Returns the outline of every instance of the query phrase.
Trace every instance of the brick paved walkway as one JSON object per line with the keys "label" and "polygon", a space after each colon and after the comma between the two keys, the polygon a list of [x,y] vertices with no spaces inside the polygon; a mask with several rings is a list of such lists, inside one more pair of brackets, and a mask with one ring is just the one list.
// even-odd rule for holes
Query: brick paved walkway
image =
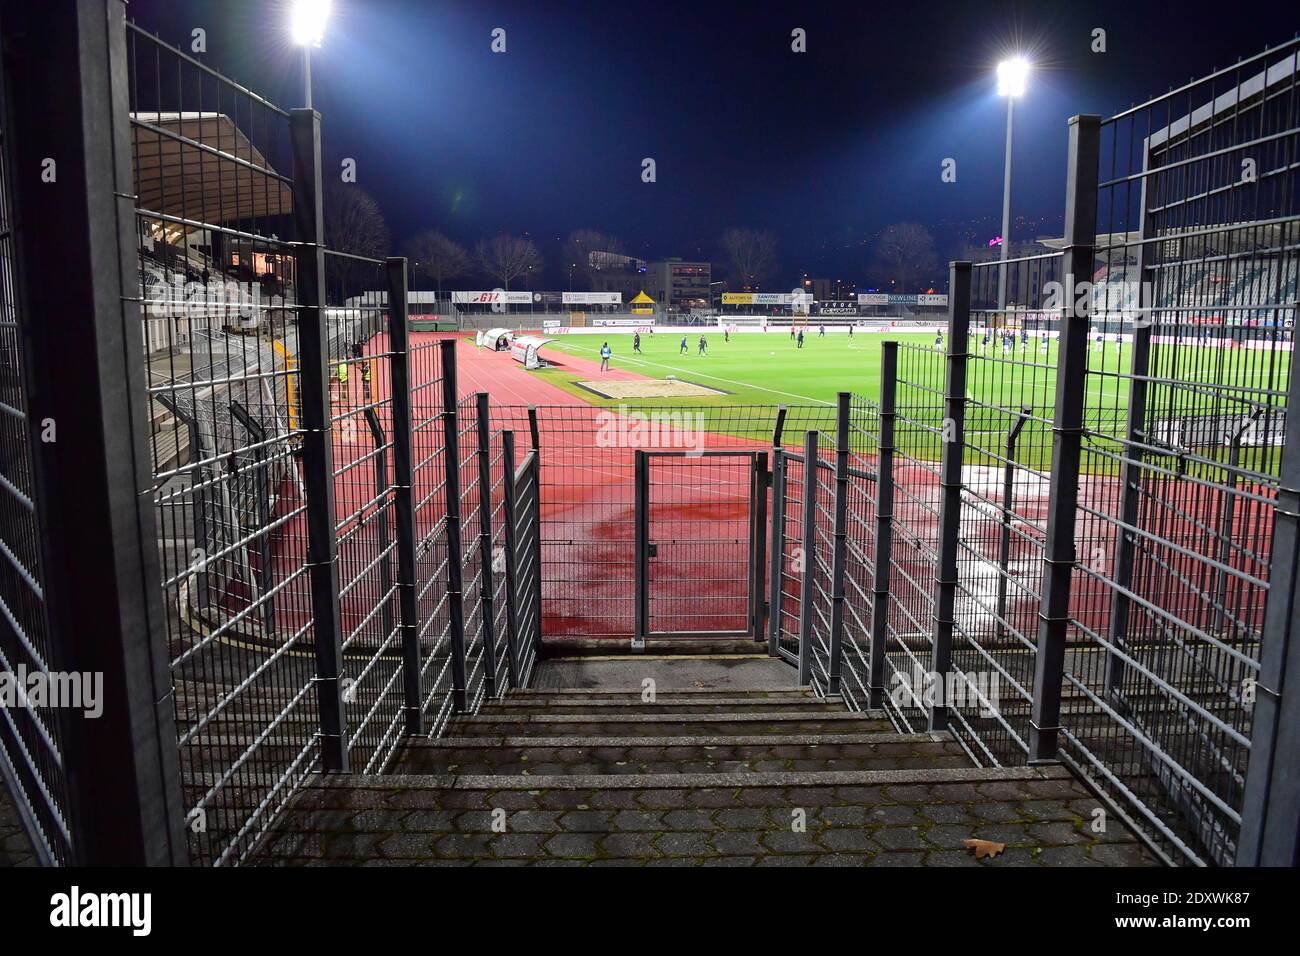
{"label": "brick paved walkway", "polygon": [[[518,692],[452,724],[447,738],[408,744],[393,776],[318,777],[295,799],[256,861],[268,865],[733,865],[1148,866],[1158,863],[1117,818],[1102,814],[1099,802],[1063,768],[980,769],[948,734],[896,734],[881,714],[856,714],[799,690],[714,689],[662,691],[653,704],[643,704],[635,693],[565,689]],[[978,861],[963,842],[974,838],[1005,844],[1004,852]]]}

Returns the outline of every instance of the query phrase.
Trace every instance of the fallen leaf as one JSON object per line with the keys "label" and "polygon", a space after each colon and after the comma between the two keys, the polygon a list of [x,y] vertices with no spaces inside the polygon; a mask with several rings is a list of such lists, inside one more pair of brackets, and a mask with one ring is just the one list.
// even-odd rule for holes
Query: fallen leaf
{"label": "fallen leaf", "polygon": [[963,842],[965,847],[973,852],[977,860],[987,857],[995,857],[1005,850],[1005,844],[997,842],[979,839],[968,839]]}

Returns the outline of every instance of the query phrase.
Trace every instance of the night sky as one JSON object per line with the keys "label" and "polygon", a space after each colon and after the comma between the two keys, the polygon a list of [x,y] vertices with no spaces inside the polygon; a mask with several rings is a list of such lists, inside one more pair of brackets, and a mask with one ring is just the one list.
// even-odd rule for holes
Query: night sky
{"label": "night sky", "polygon": [[[934,232],[941,257],[950,259],[965,238],[995,236],[1000,218],[1005,101],[996,95],[992,68],[1002,56],[1023,50],[1035,64],[1027,96],[1017,102],[1013,213],[1028,220],[1012,233],[1017,239],[1061,231],[1067,117],[1078,112],[1107,115],[1293,36],[1300,25],[1294,6],[1184,2],[896,3],[633,2],[337,0],[324,46],[314,54],[315,106],[322,112],[327,164],[354,156],[360,185],[379,202],[397,243],[423,228],[438,228],[467,245],[500,231],[532,235],[548,260],[548,288],[562,287],[559,240],[574,228],[593,227],[617,236],[636,255],[718,258],[718,237],[731,226],[771,230],[778,238],[782,289],[805,273],[863,281],[871,236],[894,221],[918,220]],[[287,0],[130,0],[128,15],[169,42],[186,46],[196,25],[208,31],[206,62],[286,108],[302,105],[301,59],[286,37]],[[658,182],[641,183],[642,158],[656,159]],[[507,53],[490,52],[491,30],[505,28]],[[1090,52],[1093,28],[1106,29],[1107,53]],[[791,52],[791,30],[806,30],[808,53]],[[941,162],[957,160],[957,183],[940,181]]]}

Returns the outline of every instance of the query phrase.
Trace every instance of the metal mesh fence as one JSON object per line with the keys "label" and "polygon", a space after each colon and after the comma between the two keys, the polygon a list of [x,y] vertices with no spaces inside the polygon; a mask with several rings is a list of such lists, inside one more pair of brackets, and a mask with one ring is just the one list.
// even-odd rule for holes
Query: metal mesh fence
{"label": "metal mesh fence", "polygon": [[853,394],[849,409],[849,469],[845,491],[847,496],[843,628],[841,644],[841,693],[846,704],[853,710],[866,710],[870,706],[872,621],[875,610],[874,588],[878,537],[878,473],[880,458],[880,409],[878,401]]}
{"label": "metal mesh fence", "polygon": [[1190,862],[1231,863],[1240,830],[1270,571],[1274,519],[1292,373],[1300,209],[1295,162],[1300,137],[1295,41],[1114,117],[1102,125],[1095,284],[1107,290],[1102,312],[1116,334],[1097,338],[1089,351],[1081,467],[1092,491],[1081,504],[1070,640],[1078,647],[1066,660],[1066,694],[1078,701],[1063,718],[1065,757],[1122,806],[1169,857]]}
{"label": "metal mesh fence", "polygon": [[[1300,220],[1293,162],[1297,145],[1296,45],[1294,41],[1102,123],[1076,158],[1087,164],[1098,149],[1101,182],[1094,196],[1085,176],[1070,181],[1080,206],[1096,203],[1097,233],[1066,238],[1062,252],[975,266],[971,275],[968,337],[947,343],[947,363],[960,362],[965,381],[959,396],[945,393],[942,355],[906,345],[899,348],[891,581],[885,656],[897,688],[884,702],[900,726],[917,730],[936,702],[915,698],[905,673],[923,674],[943,616],[934,602],[943,593],[941,460],[950,440],[961,466],[955,522],[957,553],[950,664],[941,679],[939,707],[971,754],[985,764],[1020,763],[1060,724],[1060,754],[1170,861],[1223,864],[1236,859],[1269,590],[1294,582],[1270,582],[1275,508],[1286,441],[1287,398],[1292,386],[1297,244]],[[1052,530],[1069,538],[1065,565],[1052,552]]]}
{"label": "metal mesh fence", "polygon": [[132,158],[136,181],[144,352],[148,386],[153,486],[169,632],[183,794],[190,824],[192,858],[203,863],[240,859],[319,758],[312,609],[307,569],[306,512],[297,458],[303,432],[297,398],[300,380],[291,246],[274,236],[292,235],[288,114],[132,26],[128,31]]}
{"label": "metal mesh fence", "polygon": [[446,383],[440,344],[432,336],[421,336],[421,342],[413,341],[409,356],[412,406],[413,482],[417,565],[416,586],[418,604],[420,663],[420,702],[429,736],[439,736],[454,710],[454,701],[448,581],[449,569],[446,544],[447,480],[443,410]]}
{"label": "metal mesh fence", "polygon": [[491,656],[495,647],[488,634],[489,621],[484,612],[481,596],[485,587],[490,588],[491,567],[482,560],[481,542],[478,533],[482,518],[480,494],[478,406],[475,396],[464,396],[457,405],[461,537],[461,558],[464,594],[463,603],[468,708],[472,712],[477,710],[495,678],[495,663]]}
{"label": "metal mesh fence", "polygon": [[[32,443],[37,429],[28,414],[27,381],[17,303],[17,285],[6,130],[0,125],[0,602],[5,620],[0,627],[0,673],[15,676],[54,670],[46,612],[41,547],[35,506]],[[54,709],[39,701],[20,707],[0,706],[0,781],[9,784],[40,857],[50,863],[67,863],[73,850],[66,815],[65,776],[62,767],[61,733]]]}
{"label": "metal mesh fence", "polygon": [[[630,641],[635,631],[635,453],[638,449],[680,451],[770,451],[779,413],[779,406],[672,407],[624,405],[608,408],[564,404],[534,409],[540,440],[539,468],[541,496],[542,570],[545,600],[545,635]],[[782,421],[786,444],[799,443],[807,429],[834,431],[835,407],[828,405],[803,405],[786,407]],[[531,434],[527,406],[492,405],[493,422],[523,437]],[[718,506],[706,483],[696,483],[694,491],[674,490],[673,508],[707,510]]]}
{"label": "metal mesh fence", "polygon": [[911,345],[898,345],[897,416],[893,472],[894,496],[892,522],[891,584],[884,642],[883,705],[899,726],[910,732],[923,731],[929,722],[923,693],[931,667],[933,643],[934,591],[938,565],[940,474],[938,466],[944,434],[944,355],[935,349]]}
{"label": "metal mesh fence", "polygon": [[[385,263],[330,252],[325,257],[326,305],[342,313],[331,327],[330,417],[334,471],[334,525],[339,583],[343,697],[350,767],[357,772],[377,772],[383,768],[403,734],[402,657],[394,518],[396,489],[392,464],[391,338],[386,307],[374,290],[385,287]],[[338,324],[344,327],[348,338],[336,344],[333,333]]]}

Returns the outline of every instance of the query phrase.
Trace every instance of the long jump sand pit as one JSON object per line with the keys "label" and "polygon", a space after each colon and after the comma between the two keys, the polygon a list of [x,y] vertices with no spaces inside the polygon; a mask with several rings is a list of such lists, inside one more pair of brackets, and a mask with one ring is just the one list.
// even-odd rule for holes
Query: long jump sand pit
{"label": "long jump sand pit", "polygon": [[690,397],[709,397],[725,395],[724,391],[674,379],[640,379],[629,380],[579,381],[578,385],[604,398],[625,400],[632,399]]}

